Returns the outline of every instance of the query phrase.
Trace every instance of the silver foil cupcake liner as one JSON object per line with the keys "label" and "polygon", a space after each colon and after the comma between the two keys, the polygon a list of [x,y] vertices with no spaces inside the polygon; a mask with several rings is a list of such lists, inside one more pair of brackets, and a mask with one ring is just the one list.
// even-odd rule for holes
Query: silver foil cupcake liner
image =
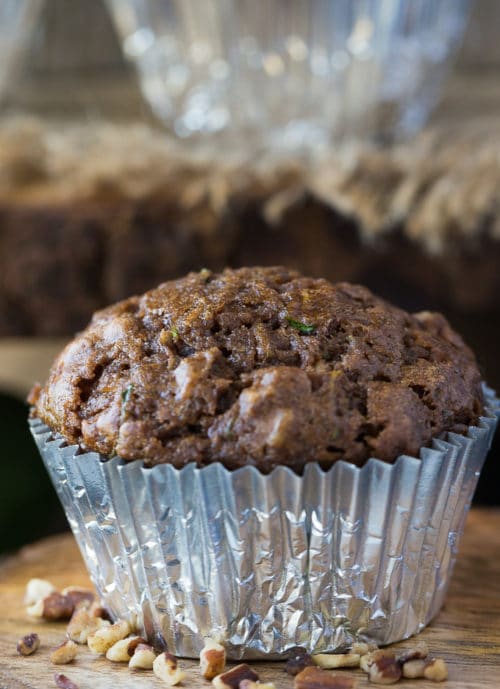
{"label": "silver foil cupcake liner", "polygon": [[451,433],[420,451],[420,458],[401,455],[393,465],[371,458],[363,468],[341,461],[325,472],[312,462],[301,477],[282,466],[265,476],[251,466],[231,472],[218,463],[200,469],[191,464],[179,470],[165,464],[147,470],[139,460],[127,464],[118,458],[103,462],[97,453],[83,453],[75,446],[68,446],[37,418],[30,421],[32,433],[60,498],[94,584],[113,615],[133,620],[149,638],[165,643],[170,651],[183,657],[197,657],[207,635],[224,640],[229,658],[278,658],[297,645],[314,653],[338,650],[363,637],[385,645],[417,633],[437,614],[444,600],[466,515],[500,412],[500,403],[493,392],[485,387],[487,406],[478,426],[470,427],[466,436]]}

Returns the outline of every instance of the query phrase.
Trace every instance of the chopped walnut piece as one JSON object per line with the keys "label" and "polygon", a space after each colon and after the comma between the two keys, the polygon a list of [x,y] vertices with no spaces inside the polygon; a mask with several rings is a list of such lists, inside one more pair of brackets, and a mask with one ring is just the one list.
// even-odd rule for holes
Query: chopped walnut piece
{"label": "chopped walnut piece", "polygon": [[24,602],[26,606],[31,606],[47,597],[56,590],[55,586],[49,581],[37,578],[31,578],[28,582],[25,593]]}
{"label": "chopped walnut piece", "polygon": [[259,678],[256,672],[251,667],[246,664],[240,664],[215,677],[212,681],[213,686],[217,689],[239,689],[239,686],[242,681],[248,679],[252,681],[257,682]]}
{"label": "chopped walnut piece", "polygon": [[205,644],[200,653],[200,670],[201,674],[205,679],[210,680],[223,672],[226,664],[226,655],[224,646],[212,639],[206,639]]}
{"label": "chopped walnut piece", "polygon": [[89,634],[87,640],[88,646],[92,652],[98,655],[101,654],[105,654],[109,648],[122,639],[129,635],[131,629],[127,621],[123,620],[119,620],[115,624],[103,627]]}
{"label": "chopped walnut piece", "polygon": [[313,655],[312,658],[316,665],[324,669],[336,669],[346,667],[352,668],[359,667],[361,658],[360,654],[350,653],[344,654],[321,654]]}
{"label": "chopped walnut piece", "polygon": [[69,638],[77,643],[82,644],[87,643],[88,635],[106,626],[110,626],[110,622],[99,617],[94,617],[88,609],[84,607],[79,607],[74,612],[67,627],[67,634]]}
{"label": "chopped walnut piece", "polygon": [[134,653],[130,659],[129,664],[129,668],[134,669],[149,670],[153,668],[154,661],[156,657],[153,647],[147,644],[139,644],[136,648]]}
{"label": "chopped walnut piece", "polygon": [[303,648],[298,647],[292,651],[285,665],[285,673],[295,676],[308,666],[313,666],[314,662],[312,656]]}
{"label": "chopped walnut piece", "polygon": [[32,654],[36,652],[40,645],[40,640],[38,634],[34,633],[30,633],[19,640],[16,647],[17,651],[20,655],[27,656]]}
{"label": "chopped walnut piece", "polygon": [[168,652],[164,652],[155,659],[153,663],[153,672],[158,678],[166,682],[170,686],[178,685],[185,677],[185,673],[180,668],[176,657]]}
{"label": "chopped walnut piece", "polygon": [[50,658],[50,662],[54,664],[66,664],[72,661],[77,656],[78,646],[71,640],[67,639],[58,646],[51,651]]}
{"label": "chopped walnut piece", "polygon": [[390,655],[381,655],[374,659],[369,668],[369,678],[372,683],[383,685],[395,684],[402,676],[401,666],[393,654],[392,658]]}
{"label": "chopped walnut piece", "polygon": [[106,658],[113,662],[129,662],[135,651],[136,647],[140,644],[145,644],[146,640],[139,636],[132,636],[118,641],[106,651]]}
{"label": "chopped walnut piece", "polygon": [[409,679],[415,679],[424,677],[424,673],[426,662],[424,659],[415,659],[404,662],[402,666],[402,677]]}
{"label": "chopped walnut piece", "polygon": [[356,685],[354,678],[344,675],[336,675],[317,667],[307,667],[295,676],[294,685],[294,689],[354,689]]}
{"label": "chopped walnut piece", "polygon": [[60,673],[56,673],[54,676],[55,685],[60,689],[79,689],[78,685],[76,684],[66,676]]}
{"label": "chopped walnut piece", "polygon": [[444,660],[440,658],[435,658],[426,662],[426,665],[424,671],[424,678],[430,680],[434,682],[440,682],[445,681],[448,677],[448,671],[447,666]]}

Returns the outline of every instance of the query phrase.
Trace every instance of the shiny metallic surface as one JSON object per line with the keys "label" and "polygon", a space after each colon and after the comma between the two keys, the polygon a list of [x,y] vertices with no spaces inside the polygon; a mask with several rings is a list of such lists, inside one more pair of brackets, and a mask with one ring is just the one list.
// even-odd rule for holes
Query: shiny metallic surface
{"label": "shiny metallic surface", "polygon": [[148,637],[164,641],[171,652],[183,657],[197,657],[207,634],[224,640],[229,658],[277,658],[296,645],[317,653],[347,647],[355,638],[368,638],[385,645],[419,632],[438,612],[444,600],[465,518],[500,412],[500,401],[486,387],[487,407],[478,427],[470,427],[467,436],[450,434],[421,450],[420,459],[401,455],[393,465],[372,459],[362,468],[340,461],[325,473],[316,464],[308,464],[302,477],[281,466],[266,476],[249,466],[231,473],[218,463],[199,469],[192,464],[178,470],[167,464],[146,470],[140,461],[126,463],[118,458],[103,462],[96,453],[81,453],[76,446],[67,446],[36,418],[30,421],[31,429],[97,589],[114,616],[132,619]]}

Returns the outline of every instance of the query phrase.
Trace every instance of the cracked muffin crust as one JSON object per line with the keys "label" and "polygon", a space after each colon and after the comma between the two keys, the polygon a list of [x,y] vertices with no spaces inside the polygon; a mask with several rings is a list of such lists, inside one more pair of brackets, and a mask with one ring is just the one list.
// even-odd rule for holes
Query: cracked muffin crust
{"label": "cracked muffin crust", "polygon": [[482,412],[481,377],[473,354],[441,315],[428,313],[409,314],[380,299],[361,286],[304,277],[283,267],[195,272],[96,313],[88,327],[69,344],[55,362],[46,385],[31,392],[34,413],[69,442],[109,457],[117,454],[126,460],[142,459],[147,466],[168,462],[180,467],[191,461],[201,466],[218,460],[231,470],[251,463],[266,473],[277,465],[286,465],[300,473],[307,461],[318,461],[325,469],[340,458],[361,465],[371,457],[393,462],[400,453],[414,454],[443,431],[463,432]]}

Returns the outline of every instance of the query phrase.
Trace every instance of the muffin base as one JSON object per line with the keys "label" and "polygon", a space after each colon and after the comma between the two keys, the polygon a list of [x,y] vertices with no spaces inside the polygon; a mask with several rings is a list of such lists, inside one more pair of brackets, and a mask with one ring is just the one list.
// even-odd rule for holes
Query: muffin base
{"label": "muffin base", "polygon": [[500,400],[485,386],[486,407],[478,425],[470,427],[466,436],[450,433],[420,451],[419,458],[402,455],[391,465],[372,458],[362,468],[340,461],[325,473],[314,463],[307,464],[302,477],[282,466],[265,476],[250,466],[231,472],[218,463],[199,469],[190,464],[180,470],[165,464],[147,470],[140,461],[126,463],[118,457],[104,462],[97,453],[82,453],[77,446],[69,446],[38,419],[30,419],[31,430],[63,506],[95,586],[113,615],[131,620],[141,632],[179,656],[197,657],[207,635],[225,643],[230,659],[279,658],[298,645],[313,653],[333,651],[349,646],[354,639],[370,639],[383,646],[417,633],[434,617],[443,603],[471,499],[500,414]]}

